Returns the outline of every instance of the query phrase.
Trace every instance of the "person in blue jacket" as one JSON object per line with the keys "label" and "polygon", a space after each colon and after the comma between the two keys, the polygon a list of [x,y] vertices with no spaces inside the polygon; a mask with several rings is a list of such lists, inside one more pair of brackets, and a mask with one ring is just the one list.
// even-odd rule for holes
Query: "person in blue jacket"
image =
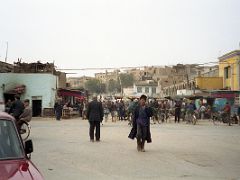
{"label": "person in blue jacket", "polygon": [[146,95],[142,95],[140,98],[138,106],[135,109],[133,117],[133,126],[131,131],[128,137],[131,139],[137,138],[137,150],[140,151],[145,152],[145,141],[149,142],[148,143],[152,142],[151,138],[150,127],[150,117],[151,117],[153,113],[151,108],[147,106],[146,101],[147,101],[147,97]]}

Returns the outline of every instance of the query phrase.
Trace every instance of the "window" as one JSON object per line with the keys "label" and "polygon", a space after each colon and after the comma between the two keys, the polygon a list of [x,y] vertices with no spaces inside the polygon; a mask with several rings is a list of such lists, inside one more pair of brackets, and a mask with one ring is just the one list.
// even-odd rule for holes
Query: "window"
{"label": "window", "polygon": [[20,140],[19,140],[16,132],[12,121],[4,120],[0,120],[0,156],[0,160],[9,159],[23,158],[24,156],[24,154],[21,145]]}
{"label": "window", "polygon": [[149,87],[145,87],[145,93],[149,93]]}
{"label": "window", "polygon": [[231,74],[230,76],[230,66],[226,67],[224,69],[224,75],[225,79],[226,79],[230,78]]}
{"label": "window", "polygon": [[156,88],[154,87],[152,87],[152,94],[156,94]]}
{"label": "window", "polygon": [[142,93],[142,87],[137,87],[137,93]]}

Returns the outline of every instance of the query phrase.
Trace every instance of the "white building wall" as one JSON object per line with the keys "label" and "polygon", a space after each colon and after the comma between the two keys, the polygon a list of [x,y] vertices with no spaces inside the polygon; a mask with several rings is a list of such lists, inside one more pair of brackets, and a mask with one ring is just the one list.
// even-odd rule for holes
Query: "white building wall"
{"label": "white building wall", "polygon": [[134,89],[132,88],[123,88],[123,95],[126,96],[134,96]]}
{"label": "white building wall", "polygon": [[17,85],[25,85],[26,89],[25,93],[21,95],[21,99],[30,99],[31,102],[33,96],[36,96],[41,97],[42,101],[42,108],[47,108],[52,107],[54,106],[55,98],[57,83],[58,83],[57,76],[50,74],[36,74],[28,73],[30,74],[16,73],[0,73],[0,95],[1,93],[0,99],[2,95],[3,97],[3,93],[14,88]]}
{"label": "white building wall", "polygon": [[[134,83],[133,90],[133,94],[136,96],[141,96],[143,94],[147,95],[149,97],[155,97],[159,96],[161,92],[161,88],[159,86],[136,86]],[[137,92],[137,88],[140,87],[142,88],[142,92],[140,93]],[[147,94],[145,90],[146,87],[150,88],[149,89],[149,91]],[[152,88],[156,88],[156,92],[154,95],[153,92]]]}

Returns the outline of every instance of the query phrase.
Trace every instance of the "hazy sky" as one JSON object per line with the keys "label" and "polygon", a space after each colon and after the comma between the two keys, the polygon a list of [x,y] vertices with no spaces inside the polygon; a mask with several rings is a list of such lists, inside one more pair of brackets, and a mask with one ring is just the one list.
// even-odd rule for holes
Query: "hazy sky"
{"label": "hazy sky", "polygon": [[[201,63],[211,61],[216,61],[219,56],[229,51],[234,50],[239,48],[240,36],[240,0],[126,0],[0,0],[0,60],[4,61],[7,40],[9,44],[9,49],[8,58],[10,63],[17,60],[18,56],[26,62],[31,62],[39,60],[43,62],[55,62],[58,68],[79,68],[102,67],[138,66],[147,65],[170,65],[180,63]],[[80,72],[83,74],[88,72]]]}

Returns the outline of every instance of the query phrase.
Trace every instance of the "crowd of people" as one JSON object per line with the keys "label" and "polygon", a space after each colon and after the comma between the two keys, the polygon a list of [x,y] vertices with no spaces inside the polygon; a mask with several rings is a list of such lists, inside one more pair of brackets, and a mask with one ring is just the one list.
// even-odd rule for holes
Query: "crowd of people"
{"label": "crowd of people", "polygon": [[[87,109],[87,118],[89,121],[90,126],[89,131],[90,141],[94,143],[94,131],[96,130],[95,136],[96,142],[100,142],[100,122],[103,121],[103,116],[108,117],[108,114],[114,114],[116,111],[119,120],[125,120],[125,117],[132,119],[132,128],[128,137],[131,139],[137,139],[137,150],[145,153],[145,142],[152,143],[150,125],[151,118],[158,118],[157,114],[162,113],[166,114],[172,112],[175,117],[175,123],[179,123],[181,116],[185,121],[185,117],[192,116],[196,113],[198,113],[198,118],[210,118],[214,112],[214,108],[208,105],[201,102],[199,108],[197,108],[194,100],[176,100],[178,101],[160,100],[161,101],[153,100],[147,101],[147,96],[143,95],[137,100],[131,99],[131,101],[126,103],[122,100],[113,102],[107,101],[99,102],[95,96],[91,102],[90,102]],[[223,111],[229,119],[229,125],[231,125],[230,118],[231,111],[231,107],[228,102],[227,102],[223,109]]]}
{"label": "crowd of people", "polygon": [[[179,123],[183,121],[189,122],[189,117],[196,116],[197,119],[211,119],[217,113],[218,113],[215,107],[201,101],[197,107],[194,100],[186,99],[171,100],[167,99],[149,99],[146,103],[152,109],[153,113],[151,119],[155,125],[156,122],[162,123],[167,122],[172,116],[175,123]],[[110,118],[112,122],[116,122],[117,120],[122,121],[129,121],[129,125],[132,125],[133,113],[139,102],[139,98],[133,98],[129,99],[118,99],[114,100],[100,99],[97,100],[101,102],[103,109],[103,114],[105,123],[106,123]],[[64,103],[58,100],[55,104],[54,109],[57,121],[61,119],[63,109],[70,109],[71,111],[74,109],[79,112],[79,116],[83,119],[87,119],[87,111],[89,103],[86,99],[81,101],[78,101],[72,105],[70,102]],[[228,102],[222,110],[226,115],[227,117],[230,116],[231,111],[231,107]]]}
{"label": "crowd of people", "polygon": [[[212,118],[216,112],[216,109],[212,106],[208,105],[201,100],[197,108],[195,100],[184,99],[178,100],[160,99],[162,100],[154,99],[148,99],[144,94],[138,99],[127,99],[129,100],[118,99],[113,101],[105,99],[97,99],[97,97],[93,97],[92,101],[83,100],[81,101],[77,101],[73,105],[69,102],[64,103],[60,100],[57,101],[54,106],[54,113],[56,117],[56,120],[61,120],[63,109],[76,109],[81,117],[89,121],[89,133],[90,141],[94,143],[94,131],[95,133],[95,141],[100,142],[100,126],[103,119],[106,123],[111,115],[112,122],[116,122],[117,118],[120,121],[128,120],[132,128],[128,138],[132,139],[137,138],[137,150],[144,152],[145,150],[145,141],[151,142],[150,124],[151,120],[155,123],[155,121],[167,122],[167,121],[170,116],[174,116],[175,123],[179,123],[180,120],[188,122],[188,117],[195,115],[201,119],[208,118]],[[32,110],[29,104],[29,99],[21,101],[19,96],[15,96],[15,101],[7,101],[6,106],[6,112],[12,115],[16,120],[17,129],[19,129],[24,121],[27,122],[31,121],[32,115]],[[229,125],[231,125],[230,117],[231,113],[231,107],[228,101],[222,110],[225,115],[229,120]]]}

